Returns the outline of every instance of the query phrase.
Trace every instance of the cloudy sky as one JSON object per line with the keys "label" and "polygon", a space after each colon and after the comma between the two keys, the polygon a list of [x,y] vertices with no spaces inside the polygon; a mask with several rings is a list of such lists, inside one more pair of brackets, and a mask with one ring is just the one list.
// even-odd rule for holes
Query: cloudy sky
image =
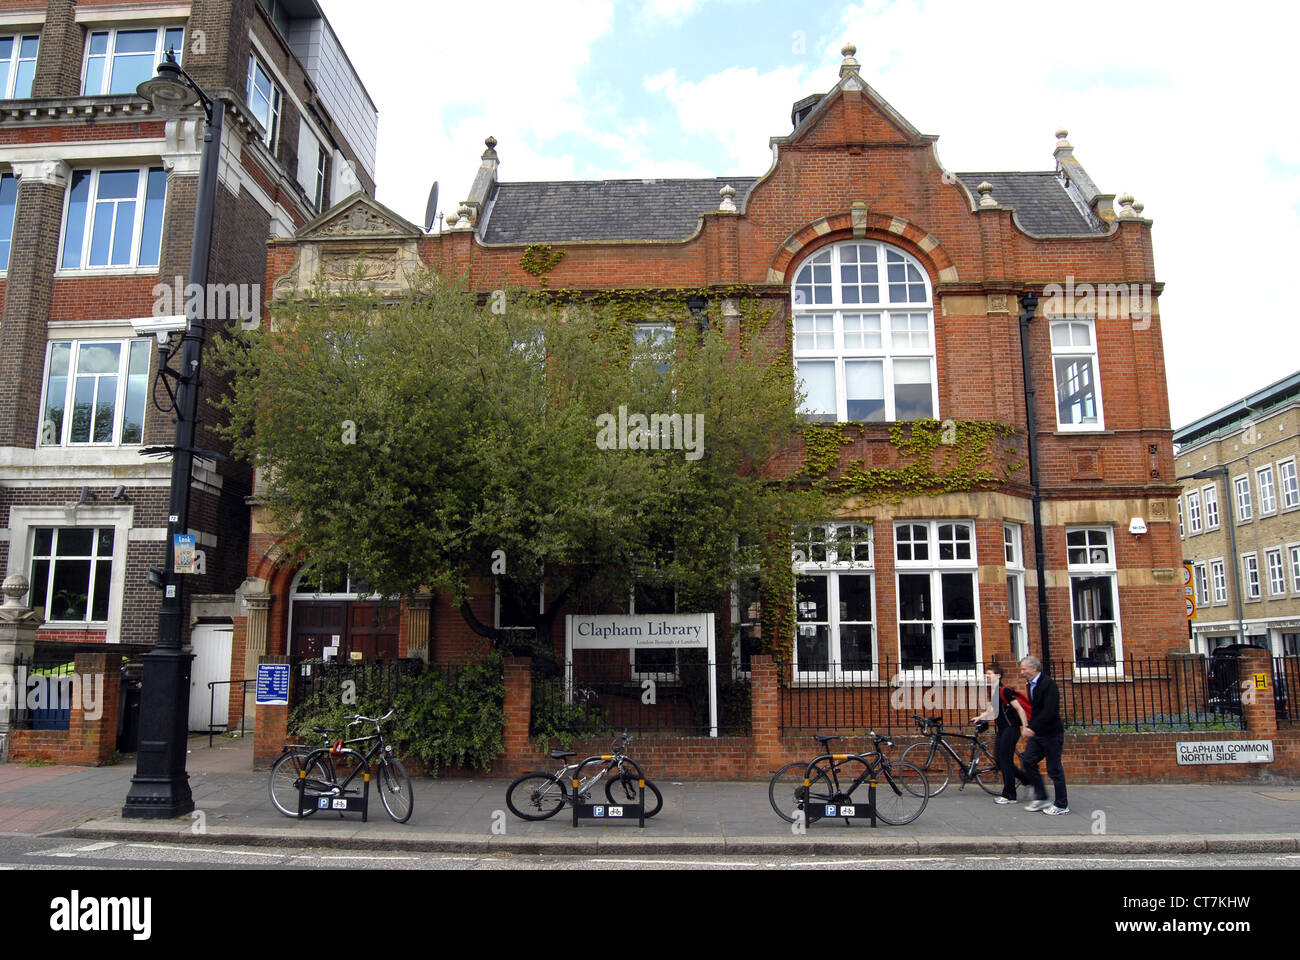
{"label": "cloudy sky", "polygon": [[1153,221],[1157,279],[1167,284],[1161,303],[1173,423],[1177,428],[1300,368],[1300,315],[1284,301],[1285,284],[1300,258],[1300,124],[1295,123],[1294,16],[1284,3],[1221,4],[1096,0],[1087,4],[1046,4],[1033,0],[875,0],[843,5],[787,0],[496,0],[489,3],[430,3],[425,0],[320,0],[380,111],[378,198],[415,223],[421,221],[430,185],[439,180],[444,211],[466,196],[487,134],[498,138],[502,180],[574,179],[760,175],[770,166],[769,136],[788,133],[791,102],[834,85],[844,41],[856,43],[863,78],[922,132],[939,135],[939,157],[949,170],[1049,170],[1057,127],[1067,127],[1077,156],[1104,193],[1133,193]]}

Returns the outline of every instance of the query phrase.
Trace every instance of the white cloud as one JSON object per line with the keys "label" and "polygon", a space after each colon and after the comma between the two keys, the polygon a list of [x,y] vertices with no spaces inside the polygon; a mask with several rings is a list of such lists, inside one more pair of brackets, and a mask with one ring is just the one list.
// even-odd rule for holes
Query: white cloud
{"label": "white cloud", "polygon": [[645,0],[641,13],[643,18],[649,20],[654,19],[665,20],[673,24],[679,24],[689,17],[704,4],[705,0]]}

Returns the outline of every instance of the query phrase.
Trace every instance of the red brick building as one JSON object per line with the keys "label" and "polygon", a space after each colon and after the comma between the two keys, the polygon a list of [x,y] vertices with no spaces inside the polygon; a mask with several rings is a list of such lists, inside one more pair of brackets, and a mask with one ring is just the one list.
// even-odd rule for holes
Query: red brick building
{"label": "red brick building", "polygon": [[[715,293],[712,322],[735,323],[739,288],[777,310],[767,333],[784,339],[806,394],[803,413],[844,437],[843,460],[889,469],[905,462],[890,436],[890,424],[932,418],[958,434],[972,422],[1001,425],[1013,451],[997,481],[887,500],[851,494],[827,525],[800,535],[795,636],[768,638],[788,650],[791,675],[876,680],[881,665],[954,669],[1043,649],[1037,602],[1045,598],[1051,653],[1080,675],[1179,648],[1185,635],[1171,440],[1150,224],[1131,198],[1103,194],[1088,176],[1061,130],[1048,170],[950,174],[938,161],[934,137],[921,134],[864,81],[848,47],[837,85],[794,105],[792,131],[772,139],[773,164],[762,176],[688,180],[515,183],[498,179],[497,141],[490,137],[470,195],[440,233],[430,236],[369,199],[353,198],[285,240],[272,240],[266,276],[271,301],[349,276],[342,264],[364,255],[380,288],[401,290],[407,266],[463,274],[481,291],[540,283],[521,261],[530,243],[565,252],[545,279],[552,289],[703,290]],[[254,506],[248,574],[265,592],[247,619],[248,649],[312,654],[328,634],[376,631],[365,597],[296,588],[298,570],[277,566],[276,538]],[[408,601],[383,650],[448,662],[475,655],[485,644],[441,598]],[[1028,423],[1019,316],[1028,291],[1038,299],[1028,330],[1027,364],[1036,413]],[[1043,576],[1036,570],[1034,488],[1025,462],[1031,434],[1039,467]],[[487,581],[474,604],[483,622],[507,627]],[[646,336],[666,336],[695,322],[685,302]],[[837,556],[834,540],[846,524],[864,541],[852,558]],[[752,619],[751,603],[738,599],[731,607],[736,628]]]}
{"label": "red brick building", "polygon": [[[174,3],[88,0],[0,0],[0,487],[0,555],[8,571],[31,578],[29,604],[45,617],[37,640],[151,644],[157,635],[159,592],[147,584],[147,569],[164,561],[171,457],[146,457],[141,448],[172,444],[175,426],[155,377],[163,355],[153,336],[137,336],[131,319],[183,313],[203,134],[202,111],[163,121],[135,91],[170,48],[201,87],[227,104],[207,305],[210,331],[259,318],[268,237],[289,236],[337,198],[373,190],[377,113],[315,0],[186,0]],[[207,566],[187,584],[186,637],[196,623],[230,642],[245,567],[250,470],[229,459],[199,459],[194,469],[192,529]],[[221,454],[228,449],[207,426],[224,384],[208,374],[200,395],[199,449]]]}

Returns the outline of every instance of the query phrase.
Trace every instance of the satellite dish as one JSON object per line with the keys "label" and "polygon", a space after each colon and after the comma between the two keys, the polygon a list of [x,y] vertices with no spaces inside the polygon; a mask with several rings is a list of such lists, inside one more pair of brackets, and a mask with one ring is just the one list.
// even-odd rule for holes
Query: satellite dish
{"label": "satellite dish", "polygon": [[436,218],[439,186],[437,180],[433,184],[427,203],[424,221],[424,228],[426,233],[431,232]]}

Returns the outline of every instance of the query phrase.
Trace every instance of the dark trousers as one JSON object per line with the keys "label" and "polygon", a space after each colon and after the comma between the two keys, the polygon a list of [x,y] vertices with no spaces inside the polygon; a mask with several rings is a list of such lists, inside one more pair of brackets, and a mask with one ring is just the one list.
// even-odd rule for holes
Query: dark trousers
{"label": "dark trousers", "polygon": [[998,733],[995,745],[995,759],[1003,777],[1002,797],[1012,800],[1016,799],[1016,782],[1029,783],[1028,779],[1015,765],[1015,747],[1020,738],[1020,727],[1008,726]]}
{"label": "dark trousers", "polygon": [[1068,806],[1065,776],[1061,761],[1064,742],[1064,731],[1051,737],[1034,736],[1029,738],[1022,755],[1023,769],[1027,783],[1033,788],[1035,800],[1043,800],[1047,799],[1044,782],[1038,768],[1039,761],[1045,759],[1047,773],[1053,784],[1055,805],[1063,808]]}

